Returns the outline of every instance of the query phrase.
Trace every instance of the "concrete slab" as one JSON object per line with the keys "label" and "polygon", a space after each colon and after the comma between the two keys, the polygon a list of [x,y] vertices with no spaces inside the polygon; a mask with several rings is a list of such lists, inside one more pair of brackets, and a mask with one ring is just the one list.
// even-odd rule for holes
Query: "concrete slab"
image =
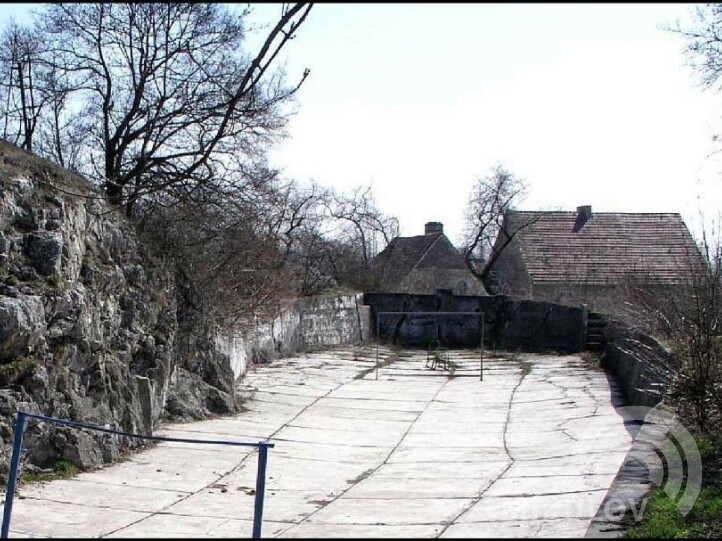
{"label": "concrete slab", "polygon": [[431,413],[426,410],[410,428],[408,432],[408,436],[424,435],[425,434],[437,435],[441,434],[451,435],[464,434],[468,432],[477,433],[502,434],[506,425],[506,419],[501,419],[497,421],[479,420],[466,422],[454,420],[449,420],[447,415],[442,416]]}
{"label": "concrete slab", "polygon": [[[158,511],[191,495],[191,491],[166,490],[154,488],[142,488],[74,479],[56,480],[52,483],[40,483],[27,486],[22,489],[22,495],[25,499],[46,500],[52,500],[57,503],[66,503],[82,505],[89,504],[97,507],[128,511],[136,511],[148,513]],[[88,500],[88,494],[92,494],[92,500]]]}
{"label": "concrete slab", "polygon": [[394,447],[395,443],[390,443],[388,447],[374,446],[364,446],[336,445],[321,443],[300,442],[285,440],[271,440],[278,444],[273,450],[273,455],[282,457],[349,462],[362,462],[372,464],[378,464],[384,461]]}
{"label": "concrete slab", "polygon": [[[485,360],[484,380],[433,375],[422,369],[426,352],[417,351],[384,368],[378,381],[373,373],[360,380],[355,377],[375,363],[375,349],[358,347],[309,354],[256,366],[239,384],[239,390],[246,398],[244,411],[236,416],[166,426],[159,434],[186,438],[242,441],[269,439],[277,446],[269,450],[263,535],[269,537],[507,537],[584,535],[630,446],[630,437],[610,401],[609,381],[603,372],[587,370],[576,356],[520,355],[533,364],[531,373],[523,375],[519,363],[501,358]],[[64,481],[20,487],[10,531],[18,536],[149,537],[250,537],[256,484],[257,451],[251,449],[183,443],[164,443],[132,456],[125,462]],[[453,352],[457,364],[472,371],[476,365],[475,352]],[[392,353],[381,347],[381,358]]]}
{"label": "concrete slab", "polygon": [[[229,490],[225,493],[218,489],[202,491],[166,509],[166,511],[175,515],[249,520],[253,519],[255,495],[245,491]],[[332,499],[326,491],[274,490],[268,490],[264,504],[264,520],[275,521],[299,521],[322,507]]]}
{"label": "concrete slab", "polygon": [[578,518],[590,521],[595,514],[606,493],[607,489],[602,490],[550,495],[507,497],[485,497],[457,519],[458,523],[473,522],[510,521],[518,521],[563,518]]}
{"label": "concrete slab", "polygon": [[[286,414],[300,411],[308,405],[318,399],[318,397],[302,397],[284,394],[258,391],[254,393],[252,399],[255,403],[250,405],[250,409],[256,411],[271,411],[277,414]],[[279,405],[278,409],[271,409],[273,405]]]}
{"label": "concrete slab", "polygon": [[332,404],[328,402],[321,403],[323,404],[318,403],[309,407],[305,411],[310,414],[315,414],[344,419],[359,419],[368,421],[370,426],[377,420],[412,422],[418,417],[418,412],[412,411],[374,410],[342,407],[338,404]]}
{"label": "concrete slab", "polygon": [[355,485],[343,495],[347,498],[395,499],[399,500],[431,498],[464,498],[471,499],[478,496],[489,487],[494,480],[490,478],[471,478],[467,479],[457,478],[417,478],[380,476],[374,475]]}
{"label": "concrete slab", "polygon": [[503,447],[489,448],[491,447],[475,448],[448,448],[416,447],[400,446],[389,459],[387,463],[410,462],[423,462],[428,463],[451,462],[498,462],[509,457]]}
{"label": "concrete slab", "polygon": [[365,430],[361,431],[335,430],[327,430],[323,428],[310,428],[286,426],[273,436],[273,441],[287,441],[332,444],[336,445],[389,447],[400,441],[407,429],[388,431],[384,431],[375,425],[371,426],[367,424]]}
{"label": "concrete slab", "polygon": [[485,492],[484,497],[505,496],[527,496],[551,494],[572,493],[581,491],[607,489],[614,479],[615,474],[603,474],[601,475],[569,475],[561,477],[516,477],[506,478],[506,476],[496,480],[491,488]]}
{"label": "concrete slab", "polygon": [[415,431],[408,434],[404,440],[404,446],[412,447],[455,448],[468,448],[472,449],[495,448],[502,448],[504,445],[504,435],[501,430],[495,431],[482,431],[480,426],[473,432],[467,432],[447,433],[442,427],[437,425],[434,432],[419,433]]}
{"label": "concrete slab", "polygon": [[102,508],[93,505],[88,493],[88,501],[82,504],[64,503],[46,499],[41,500],[29,499],[16,499],[13,506],[11,529],[16,532],[33,537],[98,537],[107,535],[118,529],[147,517],[150,514],[132,511]]}
{"label": "concrete slab", "polygon": [[420,499],[414,499],[406,498],[401,501],[392,499],[362,499],[342,498],[325,507],[308,519],[308,523],[353,524],[413,524],[424,525],[443,523],[452,519],[471,503],[472,499],[432,499],[428,498]]}
{"label": "concrete slab", "polygon": [[476,408],[459,408],[449,407],[441,409],[432,403],[424,412],[422,423],[429,423],[442,424],[446,422],[451,422],[457,425],[464,424],[474,427],[483,426],[487,423],[495,425],[505,425],[507,421],[507,413],[504,411],[496,411],[483,406]]}
{"label": "concrete slab", "polygon": [[419,413],[424,410],[426,403],[423,401],[409,401],[389,399],[355,399],[327,397],[319,400],[319,405],[334,408],[358,409],[366,411],[386,411]]}
{"label": "concrete slab", "polygon": [[152,538],[175,537],[210,537],[210,531],[229,521],[225,518],[200,517],[186,516],[180,518],[176,515],[163,513],[151,515],[136,523],[127,526],[116,531],[107,537],[114,538]]}
{"label": "concrete slab", "polygon": [[[287,490],[319,490],[340,492],[347,489],[355,483],[357,479],[369,470],[369,466],[365,463],[299,459],[274,456],[272,461],[269,460],[267,472],[267,489],[272,490],[280,489]],[[229,490],[243,487],[254,488],[256,479],[256,464],[248,462],[224,478]]]}
{"label": "concrete slab", "polygon": [[[253,531],[253,522],[249,520],[230,519],[225,522],[210,532],[213,537],[220,538],[251,538]],[[264,520],[262,525],[261,536],[265,538],[277,537],[289,528],[289,522],[279,522],[268,520]]]}
{"label": "concrete slab", "polygon": [[374,472],[374,478],[401,477],[408,479],[434,479],[438,480],[461,479],[495,479],[510,466],[511,461],[477,461],[475,462],[414,462],[386,463]]}
{"label": "concrete slab", "polygon": [[386,525],[356,524],[338,524],[304,523],[292,527],[284,531],[281,536],[285,538],[412,538],[435,538],[443,528],[441,524],[419,525]]}
{"label": "concrete slab", "polygon": [[536,460],[516,460],[504,476],[508,477],[527,476],[559,476],[589,474],[615,474],[621,466],[626,456],[625,452],[612,452],[598,454],[578,455],[556,458],[547,458]]}
{"label": "concrete slab", "polygon": [[111,485],[121,485],[141,489],[153,489],[176,490],[191,493],[201,489],[219,479],[224,474],[197,461],[191,464],[185,464],[180,461],[173,464],[159,462],[142,464],[136,461],[131,461],[117,465],[113,468],[105,468],[97,471],[81,473],[73,479],[80,481],[89,481]]}
{"label": "concrete slab", "polygon": [[519,521],[497,521],[477,523],[453,524],[439,537],[443,538],[486,538],[490,539],[505,538],[579,538],[584,537],[588,521],[584,519],[563,518],[559,519]]}
{"label": "concrete slab", "polygon": [[[223,437],[223,439],[230,439],[230,436],[237,436],[242,435],[248,439],[255,440],[265,438],[276,428],[266,423],[248,420],[231,419],[213,419],[202,422],[187,423],[182,425],[182,429],[194,438],[207,439],[207,434],[216,434]],[[164,431],[161,430],[157,432],[159,434]]]}
{"label": "concrete slab", "polygon": [[410,421],[378,420],[360,419],[336,417],[304,413],[302,416],[292,421],[285,426],[290,427],[321,429],[328,431],[336,430],[346,432],[357,432],[366,433],[371,431],[392,434],[399,434],[403,435],[412,425]]}
{"label": "concrete slab", "polygon": [[[580,441],[561,441],[557,443],[551,444],[546,448],[541,448],[535,447],[531,444],[523,446],[511,447],[510,451],[514,459],[519,460],[529,460],[553,457],[563,457],[573,455],[578,455],[603,454],[609,452],[625,452],[629,449],[630,443],[629,438],[623,438],[619,439],[609,435],[611,437],[599,438],[596,442],[592,440]],[[528,437],[533,438],[533,434]]]}

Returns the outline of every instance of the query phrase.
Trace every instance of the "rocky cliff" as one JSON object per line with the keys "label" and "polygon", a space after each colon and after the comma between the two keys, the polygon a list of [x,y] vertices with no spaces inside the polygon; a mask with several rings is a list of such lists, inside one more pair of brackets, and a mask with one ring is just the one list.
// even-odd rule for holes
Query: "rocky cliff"
{"label": "rocky cliff", "polygon": [[[155,423],[164,418],[201,418],[213,413],[230,413],[237,408],[233,389],[234,377],[227,357],[217,349],[212,327],[183,302],[184,296],[172,264],[140,244],[129,221],[109,208],[97,192],[86,180],[0,140],[0,438],[0,468],[7,468],[7,455],[12,438],[12,420],[18,410],[114,427],[128,432],[151,433]],[[28,462],[42,467],[59,458],[69,459],[83,468],[114,460],[120,451],[119,439],[31,423],[26,440]]]}

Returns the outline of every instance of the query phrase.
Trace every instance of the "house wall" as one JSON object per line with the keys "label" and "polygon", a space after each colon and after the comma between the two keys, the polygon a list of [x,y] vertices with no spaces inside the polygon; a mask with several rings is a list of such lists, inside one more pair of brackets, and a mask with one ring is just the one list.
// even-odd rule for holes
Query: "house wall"
{"label": "house wall", "polygon": [[616,313],[619,303],[624,303],[624,297],[622,289],[614,285],[605,286],[582,284],[543,284],[534,283],[532,287],[532,298],[572,306],[586,305],[590,311],[610,313]]}
{"label": "house wall", "polygon": [[533,284],[533,298],[573,306],[585,306],[589,311],[605,313],[620,319],[640,323],[640,318],[650,317],[650,313],[656,302],[662,308],[668,300],[685,295],[685,285],[651,285],[645,286],[625,284],[600,286],[584,285],[544,284]]}
{"label": "house wall", "polygon": [[467,269],[422,268],[413,270],[403,279],[398,288],[398,292],[417,294],[434,294],[439,289],[449,289],[456,295],[486,295],[487,293],[481,281],[477,278]]}

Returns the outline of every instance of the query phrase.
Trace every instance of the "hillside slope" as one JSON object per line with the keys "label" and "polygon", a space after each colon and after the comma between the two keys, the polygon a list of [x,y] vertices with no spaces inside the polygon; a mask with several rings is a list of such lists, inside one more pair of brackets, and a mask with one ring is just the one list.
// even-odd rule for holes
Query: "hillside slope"
{"label": "hillside slope", "polygon": [[[237,409],[233,386],[233,375],[227,357],[216,351],[210,325],[182,301],[173,265],[150,252],[136,237],[131,222],[108,207],[97,190],[84,179],[0,140],[0,438],[0,468],[7,468],[6,455],[12,440],[12,420],[18,410],[114,427],[129,432],[151,433],[155,424],[162,419],[202,418],[214,413],[230,413]],[[121,446],[116,437],[87,435],[78,431],[31,423],[26,440],[29,462],[42,467],[61,457],[85,468],[116,459]]]}

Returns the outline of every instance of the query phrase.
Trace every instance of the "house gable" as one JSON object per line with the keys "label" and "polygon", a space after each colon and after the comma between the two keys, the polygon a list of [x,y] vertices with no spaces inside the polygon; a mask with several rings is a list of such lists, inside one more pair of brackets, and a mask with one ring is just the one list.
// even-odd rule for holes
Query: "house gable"
{"label": "house gable", "polygon": [[426,234],[412,237],[397,237],[377,256],[374,262],[377,274],[382,290],[404,292],[434,292],[440,288],[456,290],[483,295],[487,294],[482,284],[467,268],[463,257],[443,233],[442,224],[435,222],[426,223]]}
{"label": "house gable", "polygon": [[441,233],[422,255],[412,269],[430,268],[433,267],[442,268],[465,269],[466,265],[462,256],[456,249],[445,235]]}
{"label": "house gable", "polygon": [[391,287],[399,284],[403,279],[414,267],[418,263],[421,256],[426,253],[440,235],[421,235],[412,237],[395,237],[385,249],[376,256],[374,264],[380,279],[385,286]]}

